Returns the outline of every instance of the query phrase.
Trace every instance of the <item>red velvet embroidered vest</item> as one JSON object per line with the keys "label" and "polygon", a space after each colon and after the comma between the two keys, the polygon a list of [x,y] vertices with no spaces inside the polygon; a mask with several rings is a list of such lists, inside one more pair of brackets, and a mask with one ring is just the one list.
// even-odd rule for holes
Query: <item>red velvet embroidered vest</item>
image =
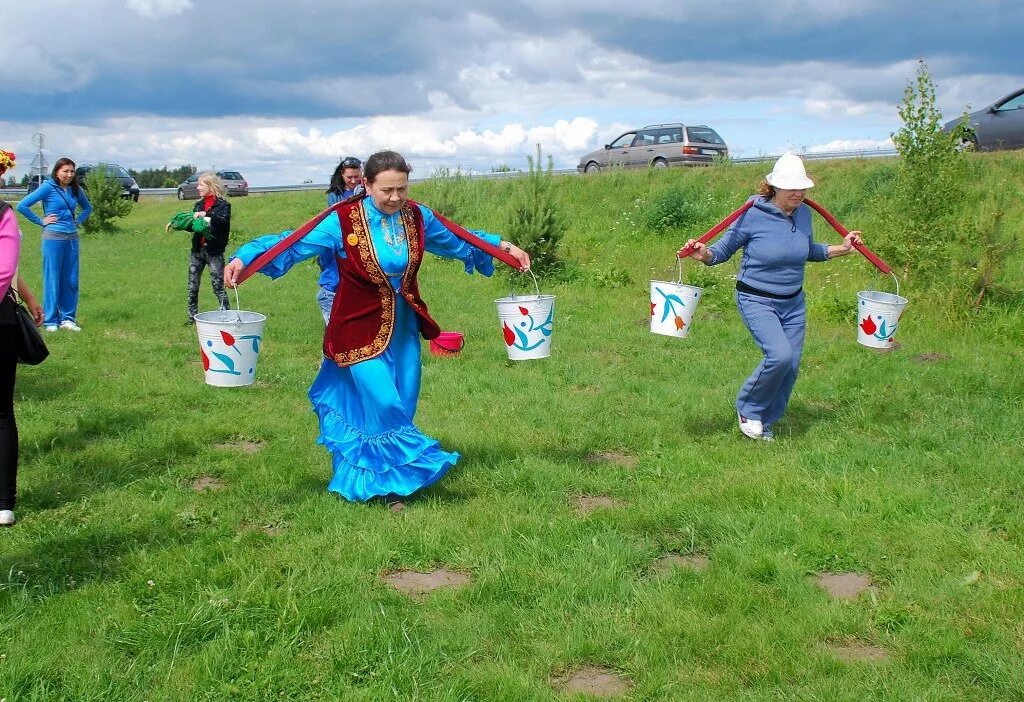
{"label": "red velvet embroidered vest", "polygon": [[340,220],[342,237],[346,258],[338,258],[339,282],[324,340],[323,353],[343,367],[376,357],[382,353],[390,342],[394,329],[397,295],[401,295],[418,316],[421,335],[428,340],[436,338],[441,330],[430,315],[420,295],[416,276],[422,260],[425,247],[423,217],[418,207],[407,202],[400,212],[407,239],[409,262],[396,293],[379,263],[370,236],[370,226],[361,200],[351,204],[341,205],[336,211]]}

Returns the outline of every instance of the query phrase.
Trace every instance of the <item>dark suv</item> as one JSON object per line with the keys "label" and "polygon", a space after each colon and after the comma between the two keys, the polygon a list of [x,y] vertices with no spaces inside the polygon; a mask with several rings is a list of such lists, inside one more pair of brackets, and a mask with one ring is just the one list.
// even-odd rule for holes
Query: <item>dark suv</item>
{"label": "dark suv", "polygon": [[37,174],[31,176],[28,183],[27,188],[27,193],[30,193],[39,188],[42,183],[43,182],[50,179],[50,177],[45,175],[41,176]]}
{"label": "dark suv", "polygon": [[[249,195],[247,182],[238,171],[219,171],[215,174],[220,178],[228,196],[245,196]],[[198,177],[201,173],[195,173],[179,185],[177,191],[177,199],[181,200],[190,199],[198,199]]]}
{"label": "dark suv", "polygon": [[727,146],[715,130],[705,125],[686,125],[679,123],[650,125],[621,135],[603,148],[584,155],[577,167],[579,172],[593,173],[610,166],[633,168],[693,165],[706,165],[711,163],[715,157],[724,158],[728,156]]}
{"label": "dark suv", "polygon": [[122,197],[138,202],[140,195],[140,189],[137,183],[127,170],[116,164],[99,164],[98,166],[88,165],[79,166],[76,170],[76,174],[80,187],[85,188],[86,175],[94,168],[103,167],[108,175],[117,179],[122,184]]}

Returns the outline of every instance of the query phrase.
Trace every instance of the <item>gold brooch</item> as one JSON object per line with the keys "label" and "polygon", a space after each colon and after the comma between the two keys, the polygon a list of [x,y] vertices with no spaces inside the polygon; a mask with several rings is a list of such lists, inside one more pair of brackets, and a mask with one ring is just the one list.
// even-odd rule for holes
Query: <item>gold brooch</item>
{"label": "gold brooch", "polygon": [[347,242],[350,246],[354,246],[358,244],[359,240],[356,234],[353,233],[348,235]]}

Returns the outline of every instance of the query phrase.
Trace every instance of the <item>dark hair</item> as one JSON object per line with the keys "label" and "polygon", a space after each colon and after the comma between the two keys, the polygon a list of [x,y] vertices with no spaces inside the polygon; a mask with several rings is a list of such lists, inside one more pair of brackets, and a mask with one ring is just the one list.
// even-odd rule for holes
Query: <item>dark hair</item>
{"label": "dark hair", "polygon": [[[59,184],[57,177],[57,173],[64,165],[71,165],[74,169],[76,166],[75,162],[69,158],[63,157],[56,161],[51,172],[51,179],[55,184]],[[79,186],[77,172],[70,183],[73,194],[77,197],[79,193]]]}
{"label": "dark hair", "polygon": [[410,174],[412,169],[401,155],[396,152],[387,150],[374,153],[366,160],[364,168],[364,176],[367,182],[372,183],[379,174],[385,171],[391,170],[406,174]]}
{"label": "dark hair", "polygon": [[344,170],[351,168],[360,168],[362,164],[358,158],[352,157],[344,157],[334,171],[332,175],[327,193],[334,193],[340,196],[346,188],[343,176]]}

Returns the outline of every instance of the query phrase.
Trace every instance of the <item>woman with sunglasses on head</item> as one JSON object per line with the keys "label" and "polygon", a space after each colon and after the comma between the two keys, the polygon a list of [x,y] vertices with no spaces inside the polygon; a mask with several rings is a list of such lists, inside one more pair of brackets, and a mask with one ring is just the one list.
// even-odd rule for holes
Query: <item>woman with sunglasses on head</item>
{"label": "woman with sunglasses on head", "polygon": [[[349,156],[342,159],[332,175],[330,186],[327,192],[327,207],[349,198],[363,193],[362,176],[362,162],[357,158]],[[317,301],[322,313],[325,325],[328,323],[339,279],[337,263],[330,253],[320,253],[317,258],[321,273],[318,280],[319,288],[317,295]]]}
{"label": "woman with sunglasses on head", "polygon": [[[420,295],[417,274],[425,252],[462,261],[468,273],[493,274],[492,256],[453,233],[429,207],[408,201],[408,177],[411,169],[399,153],[384,150],[371,156],[365,164],[365,197],[334,205],[301,229],[308,232],[264,265],[261,271],[273,279],[285,274],[295,263],[326,252],[337,259],[340,271],[339,296],[325,333],[323,348],[325,357],[309,395],[320,422],[320,442],[332,453],[334,475],[327,489],[355,502],[382,496],[393,510],[402,509],[402,498],[434,483],[456,463],[460,455],[442,450],[437,440],[425,435],[413,424],[420,388],[421,360],[420,336],[432,340],[441,332]],[[225,269],[225,284],[234,286],[244,268],[287,237],[287,233],[262,237],[241,248]],[[501,248],[519,263],[520,270],[529,269],[530,259],[526,252],[492,234],[478,232],[473,237],[480,245]]]}
{"label": "woman with sunglasses on head", "polygon": [[[16,275],[20,251],[21,235],[13,208],[0,199],[0,526],[5,527],[13,526],[15,522],[15,504],[18,457],[18,436],[14,410],[14,392],[17,362],[16,302],[11,291],[17,290],[38,325],[42,323],[43,311],[23,279]],[[0,176],[15,165],[15,154],[0,150]]]}
{"label": "woman with sunglasses on head", "polygon": [[[92,206],[77,180],[75,163],[70,158],[60,158],[54,165],[50,178],[16,205],[17,211],[42,229],[43,290],[44,330],[54,333],[58,328],[77,332],[82,330],[76,320],[79,297],[79,242],[78,227],[87,220],[92,211]],[[32,211],[32,205],[42,202],[44,217],[40,217]],[[76,215],[76,208],[81,208],[81,213]]]}

